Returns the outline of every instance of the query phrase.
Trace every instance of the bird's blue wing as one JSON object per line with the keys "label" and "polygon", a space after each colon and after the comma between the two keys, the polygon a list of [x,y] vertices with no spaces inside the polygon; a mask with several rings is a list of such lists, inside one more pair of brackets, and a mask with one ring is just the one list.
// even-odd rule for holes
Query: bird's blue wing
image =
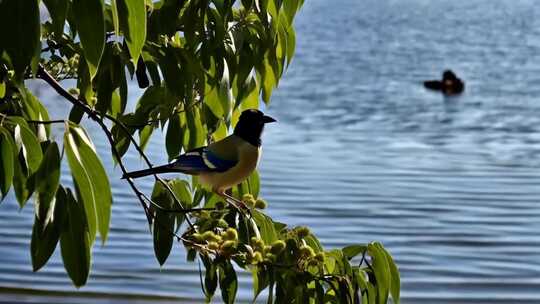
{"label": "bird's blue wing", "polygon": [[172,169],[191,174],[196,174],[206,172],[223,172],[233,167],[237,163],[236,161],[226,160],[219,157],[210,151],[205,147],[187,152],[184,154],[179,156],[171,165]]}

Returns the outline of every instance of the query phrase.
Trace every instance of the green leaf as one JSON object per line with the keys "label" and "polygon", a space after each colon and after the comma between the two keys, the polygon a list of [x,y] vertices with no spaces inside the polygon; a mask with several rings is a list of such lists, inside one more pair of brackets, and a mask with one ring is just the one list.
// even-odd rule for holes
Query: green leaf
{"label": "green leaf", "polygon": [[[177,206],[174,203],[175,209],[192,208],[192,197],[189,183],[184,180],[176,179],[168,182],[168,184],[177,200],[181,201],[180,202],[181,206]],[[176,216],[176,230],[177,232],[185,219],[185,213],[177,213]],[[170,196],[172,200],[175,201],[174,197]]]}
{"label": "green leaf", "polygon": [[360,286],[361,291],[366,294],[364,294],[363,298],[365,297],[367,304],[376,304],[377,295],[377,291],[371,283],[367,281],[365,272],[361,269],[356,272],[355,271],[357,281],[359,286]]}
{"label": "green leaf", "polygon": [[258,198],[260,190],[260,179],[259,174],[257,170],[254,170],[247,180],[247,183],[249,191],[255,198]]}
{"label": "green leaf", "polygon": [[263,267],[265,266],[255,266],[252,270],[253,286],[254,296],[252,302],[253,303],[255,303],[258,296],[269,284],[269,275],[268,271]]}
{"label": "green leaf", "polygon": [[5,0],[0,2],[0,37],[2,37],[0,44],[0,49],[4,49],[10,58],[17,75],[22,78],[23,74],[27,67],[31,62],[33,57],[38,55],[40,51],[40,25],[39,0],[27,0],[23,1],[17,0]]}
{"label": "green leaf", "polygon": [[269,104],[272,91],[277,84],[277,80],[274,73],[271,65],[269,60],[266,55],[262,65],[259,69],[261,75],[262,83],[262,89],[263,101],[267,104]]}
{"label": "green leaf", "polygon": [[209,108],[213,115],[218,118],[223,116],[225,112],[223,110],[222,105],[220,101],[219,91],[219,87],[212,87],[207,85],[206,88],[205,96],[204,97],[204,101],[205,105]]}
{"label": "green leaf", "polygon": [[231,115],[231,110],[233,107],[233,101],[234,101],[230,84],[229,70],[228,65],[226,60],[224,58],[223,63],[223,72],[221,80],[220,79],[218,94],[221,105],[223,111],[224,119],[228,121]]}
{"label": "green leaf", "polygon": [[115,33],[116,36],[120,36],[119,14],[118,12],[117,3],[116,5],[117,1],[115,0],[111,0],[110,5],[111,13],[113,21],[113,25]]}
{"label": "green leaf", "polygon": [[111,187],[105,170],[90,140],[82,129],[78,128],[74,130],[80,138],[80,143],[84,143],[79,146],[79,150],[84,167],[86,168],[92,183],[92,187],[94,194],[97,216],[98,231],[99,231],[103,244],[106,242],[108,234],[110,222],[112,203],[112,198]]}
{"label": "green leaf", "polygon": [[200,112],[198,107],[192,107],[191,110],[186,112],[187,125],[189,132],[189,141],[187,145],[186,150],[191,150],[195,148],[203,146],[205,141],[205,132],[201,117]]}
{"label": "green leaf", "polygon": [[97,101],[95,104],[95,110],[102,113],[109,113],[113,114],[112,99],[113,93],[119,86],[118,79],[113,77],[115,71],[111,70],[115,67],[112,62],[116,60],[115,47],[115,43],[106,43],[100,63],[99,70],[94,81],[95,83],[94,87],[96,92]]}
{"label": "green leaf", "polygon": [[64,142],[69,163],[76,186],[80,193],[85,209],[88,220],[88,224],[91,240],[95,240],[95,235],[98,228],[103,243],[106,241],[109,228],[112,200],[111,188],[104,168],[100,161],[90,140],[81,128],[74,127],[69,127],[64,136]]}
{"label": "green leaf", "polygon": [[166,261],[171,251],[173,243],[173,236],[175,220],[174,214],[162,212],[163,211],[156,211],[156,215],[154,220],[153,235],[154,245],[154,249],[155,255],[160,265],[163,265]]}
{"label": "green leaf", "polygon": [[241,88],[237,96],[237,106],[241,106],[241,109],[253,109],[259,108],[259,91],[260,89],[257,83],[256,78],[250,75],[246,79],[244,83],[240,86]]}
{"label": "green leaf", "polygon": [[[25,163],[26,167],[29,171],[30,174],[34,173],[39,167],[43,158],[43,155],[40,144],[37,137],[30,129],[27,124],[22,118],[17,118],[18,124],[14,128],[14,138],[18,148],[22,153]],[[12,117],[9,119],[15,121],[16,117]]]}
{"label": "green leaf", "polygon": [[0,155],[1,159],[0,166],[0,189],[2,196],[2,200],[4,199],[10,188],[12,183],[14,172],[14,144],[12,140],[7,132],[0,132]]}
{"label": "green leaf", "polygon": [[363,245],[351,245],[343,248],[342,247],[342,251],[345,257],[350,260],[355,257],[359,254],[363,253],[367,250],[367,246]]}
{"label": "green leaf", "polygon": [[149,85],[149,80],[148,78],[146,65],[142,57],[139,57],[137,64],[135,74],[136,72],[136,77],[139,88],[147,88]]}
{"label": "green leaf", "polygon": [[168,182],[168,183],[171,189],[175,195],[180,201],[182,205],[183,208],[191,208],[192,204],[192,197],[189,184],[187,181],[179,179],[175,179]]}
{"label": "green leaf", "polygon": [[181,151],[182,147],[184,134],[183,135],[183,130],[181,126],[180,117],[181,117],[180,112],[176,114],[172,115],[169,121],[166,134],[166,141],[165,139],[167,153],[169,158],[169,161],[173,159],[179,155]]}
{"label": "green leaf", "polygon": [[148,125],[143,128],[143,129],[139,131],[139,144],[140,148],[144,150],[145,149],[154,130],[154,128],[152,125]]}
{"label": "green leaf", "polygon": [[96,75],[100,60],[104,49],[105,41],[105,24],[103,0],[73,0],[72,6],[82,47],[83,47],[84,56],[88,64],[91,80]]}
{"label": "green leaf", "polygon": [[[92,74],[91,76],[89,68],[89,64],[86,59],[81,58],[79,62],[77,73],[78,76],[77,81],[77,87],[80,91],[79,98],[88,104],[93,106],[93,101],[94,93],[91,81]],[[70,121],[72,116],[70,112]],[[78,111],[82,113],[82,110]],[[75,122],[77,121],[71,120]],[[97,65],[96,68],[97,70]]]}
{"label": "green leaf", "polygon": [[71,191],[68,189],[65,202],[67,213],[65,226],[60,235],[60,241],[61,253],[65,268],[74,285],[78,287],[85,285],[89,274],[91,262],[91,248],[92,238],[89,232],[84,208],[81,203],[76,201]]}
{"label": "green leaf", "polygon": [[126,41],[133,63],[137,63],[146,39],[146,9],[144,0],[117,0],[118,12],[119,16],[120,26]]}
{"label": "green leaf", "polygon": [[223,302],[227,304],[236,302],[235,301],[238,286],[238,282],[236,273],[231,263],[228,261],[218,266],[219,279],[219,283],[222,294],[222,298]]}
{"label": "green leaf", "polygon": [[45,210],[41,202],[37,208],[38,212],[36,214],[32,233],[31,244],[31,254],[33,271],[37,271],[45,265],[53,253],[60,238],[60,233],[64,226],[64,222],[66,209],[66,194],[65,189],[61,188],[56,194],[56,199],[46,206]]}
{"label": "green leaf", "polygon": [[287,18],[288,24],[290,26],[292,26],[294,18],[296,13],[299,8],[299,1],[297,0],[285,0],[287,1],[283,1],[281,14],[282,13],[284,12]]}
{"label": "green leaf", "polygon": [[[172,248],[173,242],[173,236],[175,220],[175,214],[161,211],[157,208],[155,218],[153,224],[154,253],[160,265],[163,265],[166,261]],[[159,206],[166,209],[171,209],[173,204],[170,194],[166,188],[158,181],[156,181],[151,198]]]}
{"label": "green leaf", "polygon": [[59,185],[60,177],[60,172],[61,158],[59,149],[56,143],[52,142],[47,148],[42,162],[35,175],[35,185],[38,192],[38,205],[48,207],[55,196]]}
{"label": "green leaf", "polygon": [[324,303],[324,295],[325,295],[323,286],[322,285],[319,281],[315,281],[315,299],[314,297],[315,303],[322,304]]}
{"label": "green leaf", "polygon": [[279,238],[278,237],[275,227],[271,218],[264,214],[256,210],[252,210],[252,216],[259,229],[262,239],[266,244],[270,244]]}
{"label": "green leaf", "polygon": [[307,245],[309,245],[315,252],[316,253],[323,251],[323,248],[318,239],[314,235],[310,233],[309,235],[304,238],[304,241],[305,239]]}
{"label": "green leaf", "polygon": [[52,19],[53,29],[54,35],[56,39],[60,40],[64,31],[64,27],[67,15],[68,8],[68,4],[69,4],[68,0],[44,0],[44,2]]}
{"label": "green leaf", "polygon": [[333,274],[341,274],[344,272],[343,261],[344,256],[341,250],[334,249],[329,251],[325,253],[327,258],[325,260],[325,266],[327,270],[328,273]]}
{"label": "green leaf", "polygon": [[206,297],[207,302],[210,302],[217,288],[218,279],[217,270],[217,266],[209,257],[204,255],[200,255],[202,261],[203,261],[206,271],[204,281],[204,286]]}
{"label": "green leaf", "polygon": [[400,276],[399,271],[392,257],[388,251],[384,249],[380,243],[376,243],[376,244],[383,253],[384,251],[389,266],[390,274],[390,291],[393,301],[393,303],[398,304],[399,304],[400,300]]}
{"label": "green leaf", "polygon": [[290,28],[287,31],[287,65],[290,65],[290,61],[291,62],[295,52],[296,46],[296,35],[294,29]]}
{"label": "green leaf", "polygon": [[81,108],[77,106],[73,106],[73,107],[70,112],[68,117],[69,121],[79,124],[81,121],[85,113],[84,112]]}
{"label": "green leaf", "polygon": [[119,93],[120,89],[116,89],[116,90],[112,92],[111,101],[111,115],[115,117],[123,113],[123,107],[120,95]]}
{"label": "green leaf", "polygon": [[[125,153],[126,153],[129,148],[130,144],[131,143],[130,138],[125,130],[120,126],[115,124],[112,128],[111,131],[115,145],[115,147],[117,150],[121,158]],[[129,135],[133,135],[134,131],[133,129],[128,129],[129,133]],[[119,161],[117,160],[115,159],[115,161]]]}
{"label": "green leaf", "polygon": [[83,203],[86,215],[86,220],[90,237],[91,243],[94,242],[97,231],[97,217],[95,201],[95,195],[91,180],[87,169],[83,165],[80,152],[79,151],[79,145],[76,141],[76,137],[68,129],[64,135],[64,146],[73,179],[79,194],[80,194],[80,199]]}
{"label": "green leaf", "polygon": [[376,281],[376,285],[378,297],[377,304],[386,304],[388,299],[389,288],[390,282],[390,272],[389,267],[385,253],[381,249],[376,243],[369,243],[368,246],[368,252],[372,258],[372,268],[373,268]]}
{"label": "green leaf", "polygon": [[180,67],[180,63],[172,47],[168,47],[170,48],[162,49],[163,56],[159,58],[159,66],[162,72],[163,78],[165,82],[166,87],[173,93],[178,97],[183,97],[185,93],[185,83],[184,74]]}
{"label": "green leaf", "polygon": [[6,91],[6,86],[5,82],[0,81],[0,98],[4,98]]}
{"label": "green leaf", "polygon": [[20,207],[22,209],[34,191],[35,186],[34,185],[35,178],[32,176],[29,177],[26,168],[23,168],[23,165],[21,165],[20,161],[14,161],[14,170],[13,185],[15,192],[16,197]]}

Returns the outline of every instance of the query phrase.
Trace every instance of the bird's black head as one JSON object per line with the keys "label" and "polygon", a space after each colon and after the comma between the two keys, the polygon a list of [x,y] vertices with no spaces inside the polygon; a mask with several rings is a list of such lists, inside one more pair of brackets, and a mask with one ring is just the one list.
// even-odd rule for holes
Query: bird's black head
{"label": "bird's black head", "polygon": [[455,80],[457,77],[453,71],[449,70],[445,70],[443,73],[443,80]]}
{"label": "bird's black head", "polygon": [[275,122],[276,120],[269,116],[264,115],[264,113],[258,110],[254,109],[249,109],[242,112],[240,116],[239,120],[234,130],[234,134],[247,141],[255,146],[261,146],[261,135],[265,124],[268,123]]}

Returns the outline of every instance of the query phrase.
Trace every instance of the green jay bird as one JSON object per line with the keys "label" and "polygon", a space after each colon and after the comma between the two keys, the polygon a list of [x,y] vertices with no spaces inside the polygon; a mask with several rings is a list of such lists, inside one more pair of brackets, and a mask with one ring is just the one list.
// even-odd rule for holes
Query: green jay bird
{"label": "green jay bird", "polygon": [[212,144],[189,151],[181,155],[169,164],[138,171],[127,172],[122,178],[136,178],[154,174],[176,172],[199,176],[201,183],[208,185],[216,193],[236,202],[240,202],[224,192],[245,180],[256,169],[261,152],[261,135],[265,124],[277,121],[255,109],[250,109],[242,112],[232,134],[225,138]]}

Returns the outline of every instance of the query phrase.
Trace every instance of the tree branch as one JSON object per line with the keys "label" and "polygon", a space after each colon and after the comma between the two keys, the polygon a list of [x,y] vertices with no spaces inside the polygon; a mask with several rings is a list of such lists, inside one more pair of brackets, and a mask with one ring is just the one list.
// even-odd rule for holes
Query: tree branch
{"label": "tree branch", "polygon": [[[44,80],[59,94],[75,106],[79,107],[81,109],[93,120],[100,125],[106,136],[111,146],[113,154],[118,161],[121,170],[124,174],[128,173],[122,161],[119,153],[114,143],[111,133],[95,111],[69,93],[44,69],[40,64],[36,76]],[[151,224],[151,214],[145,202],[144,194],[138,190],[138,189],[131,178],[127,178],[128,183],[138,198],[145,212],[149,224]]]}
{"label": "tree branch", "polygon": [[66,123],[66,120],[51,120],[47,121],[31,120],[27,120],[28,123],[37,124],[49,124],[62,123]]}
{"label": "tree branch", "polygon": [[[149,168],[153,168],[152,164],[144,152],[131,133],[127,127],[120,121],[114,117],[108,114],[105,114],[104,117],[110,120],[119,126],[129,139],[139,154],[143,159]],[[177,204],[184,210],[186,209],[182,205],[180,201],[174,192],[170,187],[169,184],[156,174],[153,174],[155,180],[160,182],[167,190],[174,199]],[[166,209],[158,205],[153,202],[150,203],[157,208],[162,211],[169,212],[179,212],[171,209]],[[191,222],[189,218],[186,217],[186,222],[191,226],[189,227],[194,228],[194,226]],[[184,211],[184,213],[189,213],[189,211]],[[124,174],[127,172],[123,172]]]}
{"label": "tree branch", "polygon": [[[121,170],[124,175],[128,172],[114,143],[113,136],[98,113],[80,100],[73,96],[67,91],[45,70],[40,63],[36,77],[37,76],[47,82],[55,91],[74,105],[80,108],[93,120],[100,125],[110,144],[114,156],[118,161]],[[153,177],[164,186],[182,210],[166,209],[157,204],[140,192],[131,178],[126,178],[132,189],[135,193],[144,209],[148,221],[151,223],[149,207],[143,202],[145,201],[163,212],[182,213],[188,213],[201,210],[195,209],[191,210],[187,210],[182,206],[181,202],[165,180],[154,173]],[[104,117],[119,125],[129,138],[142,158],[143,158],[149,168],[153,168],[152,164],[142,149],[138,144],[125,125],[113,116],[105,114]],[[192,229],[196,230],[194,225],[188,217],[186,217],[186,221]]]}

